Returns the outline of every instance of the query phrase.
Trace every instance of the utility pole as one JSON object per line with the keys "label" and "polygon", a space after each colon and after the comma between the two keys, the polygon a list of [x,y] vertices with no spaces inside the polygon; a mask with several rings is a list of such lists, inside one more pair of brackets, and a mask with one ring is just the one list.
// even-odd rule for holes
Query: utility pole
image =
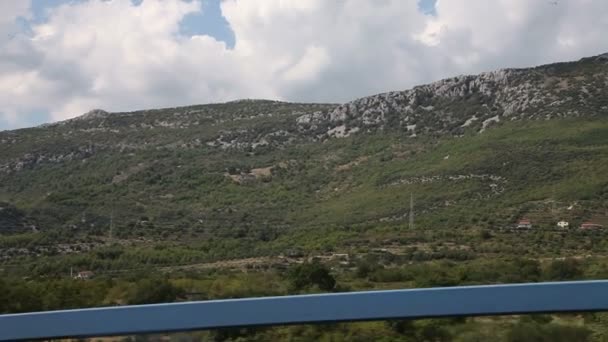
{"label": "utility pole", "polygon": [[109,239],[112,240],[113,236],[113,221],[114,211],[112,210],[110,218],[109,236]]}
{"label": "utility pole", "polygon": [[553,186],[552,189],[552,196],[553,198],[551,212],[552,216],[552,220],[551,224],[554,226],[564,218],[562,217],[557,217],[556,212],[556,195],[555,186]]}
{"label": "utility pole", "polygon": [[414,213],[413,209],[414,205],[413,198],[413,193],[411,193],[410,196],[410,202],[409,221],[409,228],[411,231],[414,227]]}
{"label": "utility pole", "polygon": [[555,193],[555,187],[553,187],[552,192],[553,192],[552,195],[553,199],[552,204],[552,213],[555,217],[555,204],[556,200]]}

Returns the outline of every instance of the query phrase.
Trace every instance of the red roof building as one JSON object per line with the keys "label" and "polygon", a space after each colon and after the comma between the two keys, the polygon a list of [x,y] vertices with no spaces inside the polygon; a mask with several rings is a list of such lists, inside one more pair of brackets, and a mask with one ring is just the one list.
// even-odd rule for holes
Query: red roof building
{"label": "red roof building", "polygon": [[522,219],[518,222],[517,227],[517,228],[522,229],[527,229],[532,228],[532,225],[530,220],[528,219]]}
{"label": "red roof building", "polygon": [[604,227],[601,225],[596,223],[590,222],[586,222],[582,224],[581,223],[580,229],[590,230],[593,229],[601,229]]}

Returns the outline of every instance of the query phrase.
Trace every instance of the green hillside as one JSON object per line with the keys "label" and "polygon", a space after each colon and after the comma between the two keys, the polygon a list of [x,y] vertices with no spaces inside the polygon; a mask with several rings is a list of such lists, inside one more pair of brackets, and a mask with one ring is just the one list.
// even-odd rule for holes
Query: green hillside
{"label": "green hillside", "polygon": [[[0,230],[8,240],[28,241],[28,247],[53,243],[102,245],[114,241],[208,241],[215,238],[245,244],[242,256],[260,250],[277,254],[293,248],[319,248],[326,231],[399,232],[409,228],[410,197],[414,202],[415,229],[501,229],[511,227],[521,218],[530,218],[538,228],[551,228],[562,218],[576,227],[588,219],[606,225],[606,196],[608,189],[608,114],[605,58],[601,56],[529,69],[508,69],[476,76],[463,76],[404,91],[371,96],[344,105],[291,103],[257,100],[112,114],[98,109],[72,120],[30,129],[0,132],[0,199],[10,210],[0,211]],[[22,231],[23,236],[9,236]]]}
{"label": "green hillside", "polygon": [[[472,76],[460,76],[402,91],[375,95],[343,104],[307,104],[254,100],[120,113],[95,110],[75,119],[34,128],[0,132],[0,313],[188,300],[380,289],[607,278],[608,274],[608,134],[608,59],[604,55],[528,69],[508,69]],[[383,322],[227,330],[173,337],[177,340],[256,341],[368,341],[383,337],[383,341],[605,341],[607,314],[589,314]],[[75,280],[70,276],[85,269],[93,272],[93,279]],[[589,231],[578,228],[587,221],[607,228]],[[515,229],[521,219],[531,220],[532,229]],[[568,221],[569,228],[557,228],[557,221]]]}
{"label": "green hillside", "polygon": [[[244,151],[223,151],[202,156],[195,151],[172,152],[157,150],[134,154],[98,154],[81,162],[46,166],[3,176],[2,200],[22,210],[41,232],[24,235],[36,240],[52,235],[56,242],[97,241],[108,238],[111,225],[113,238],[127,241],[142,237],[155,241],[207,241],[211,239],[225,239],[244,246],[239,256],[273,253],[280,254],[294,248],[318,249],[325,245],[337,248],[345,244],[359,244],[380,231],[397,236],[409,228],[409,200],[414,197],[415,230],[472,229],[498,230],[511,227],[522,217],[529,217],[538,228],[553,228],[559,219],[568,219],[575,228],[588,219],[607,225],[605,212],[608,199],[608,118],[510,122],[487,132],[459,137],[409,139],[396,133],[360,135],[318,143],[305,143],[257,154]],[[351,237],[346,240],[326,235],[327,230]]]}

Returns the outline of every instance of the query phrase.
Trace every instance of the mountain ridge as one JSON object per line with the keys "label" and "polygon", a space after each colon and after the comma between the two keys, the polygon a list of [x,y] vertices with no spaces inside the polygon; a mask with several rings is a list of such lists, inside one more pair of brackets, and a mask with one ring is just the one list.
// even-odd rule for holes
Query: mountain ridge
{"label": "mountain ridge", "polygon": [[[468,131],[480,133],[503,122],[517,120],[542,120],[564,117],[596,116],[608,113],[608,77],[606,71],[608,60],[603,54],[572,62],[554,63],[531,68],[501,69],[474,75],[465,75],[453,77],[401,91],[393,91],[360,98],[344,104],[296,103],[268,100],[237,100],[231,102],[126,112],[109,113],[103,110],[94,110],[72,119],[36,128],[0,132],[0,147],[14,144],[22,133],[39,138],[41,134],[54,135],[57,140],[75,138],[91,142],[59,154],[45,152],[49,146],[33,146],[30,150],[40,152],[36,158],[29,150],[13,156],[12,161],[0,158],[0,173],[43,161],[60,161],[73,158],[82,159],[101,149],[135,150],[152,147],[187,148],[209,148],[253,150],[266,147],[283,148],[288,144],[347,137],[353,134],[388,130],[402,132],[410,138],[421,136],[461,136]],[[142,142],[136,138],[142,131],[151,129],[166,138]],[[189,131],[182,139],[175,141],[163,129]],[[94,133],[105,133],[117,135],[112,139],[98,139]]]}
{"label": "mountain ridge", "polygon": [[[357,98],[342,104],[335,104],[336,108],[329,114],[330,121],[338,121],[346,119],[345,111],[352,110],[354,104],[368,103],[383,98],[397,97],[409,93],[434,91],[438,96],[443,97],[466,96],[466,89],[455,87],[460,83],[469,81],[469,88],[479,87],[482,94],[489,95],[488,82],[504,86],[507,82],[509,76],[517,76],[517,73],[551,68],[561,66],[587,62],[597,62],[601,63],[608,62],[608,52],[594,56],[586,57],[574,61],[551,63],[532,67],[514,68],[502,68],[477,74],[463,74],[445,78],[429,83],[415,86],[410,89],[389,91]],[[102,109],[93,109],[77,117],[53,123],[46,123],[37,127],[47,127],[53,125],[59,125],[76,120],[86,120],[106,117],[110,115],[131,115],[144,114],[151,111],[184,110],[193,107],[208,106],[241,103],[263,102],[289,104],[305,104],[301,102],[295,102],[265,99],[237,99],[231,101],[162,108],[137,110],[136,111],[108,112]],[[299,122],[308,122],[308,117],[300,118]],[[306,113],[313,119],[319,119],[314,117],[314,113]],[[510,114],[515,108],[507,108],[507,113]],[[412,108],[403,108],[407,112]],[[309,103],[313,105],[322,103]]]}
{"label": "mountain ridge", "polygon": [[[606,161],[608,101],[608,61],[603,55],[572,62],[551,64],[527,69],[504,69],[473,76],[458,76],[405,90],[372,95],[342,105],[295,103],[267,100],[248,100],[113,114],[95,109],[82,117],[43,127],[0,132],[0,201],[14,214],[3,221],[18,225],[3,232],[30,231],[34,224],[42,235],[58,229],[69,229],[63,239],[103,235],[112,220],[118,237],[192,234],[196,237],[239,237],[267,242],[302,228],[389,225],[400,228],[408,214],[401,204],[409,192],[416,192],[421,225],[449,227],[467,223],[460,210],[478,218],[495,211],[498,217],[466,224],[488,228],[507,225],[538,201],[547,201],[551,187],[560,189],[555,196],[565,203],[587,203],[590,209],[603,204],[608,179],[599,172]],[[593,217],[582,209],[575,217]]]}

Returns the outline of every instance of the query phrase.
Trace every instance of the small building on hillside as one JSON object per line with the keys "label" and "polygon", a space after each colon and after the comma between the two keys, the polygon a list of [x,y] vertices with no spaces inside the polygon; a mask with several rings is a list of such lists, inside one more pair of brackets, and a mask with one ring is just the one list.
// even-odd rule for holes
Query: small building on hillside
{"label": "small building on hillside", "polygon": [[580,227],[581,230],[591,230],[602,229],[603,227],[602,225],[592,222],[589,221],[589,222],[582,223]]}
{"label": "small building on hillside", "polygon": [[523,219],[519,221],[516,227],[518,229],[530,229],[532,228],[532,224],[530,220],[528,219]]}
{"label": "small building on hillside", "polygon": [[569,228],[569,222],[562,220],[557,223],[557,227],[561,229],[565,229]]}
{"label": "small building on hillside", "polygon": [[91,271],[80,271],[82,272],[78,272],[74,278],[74,279],[85,280],[91,279],[94,275],[95,274]]}

